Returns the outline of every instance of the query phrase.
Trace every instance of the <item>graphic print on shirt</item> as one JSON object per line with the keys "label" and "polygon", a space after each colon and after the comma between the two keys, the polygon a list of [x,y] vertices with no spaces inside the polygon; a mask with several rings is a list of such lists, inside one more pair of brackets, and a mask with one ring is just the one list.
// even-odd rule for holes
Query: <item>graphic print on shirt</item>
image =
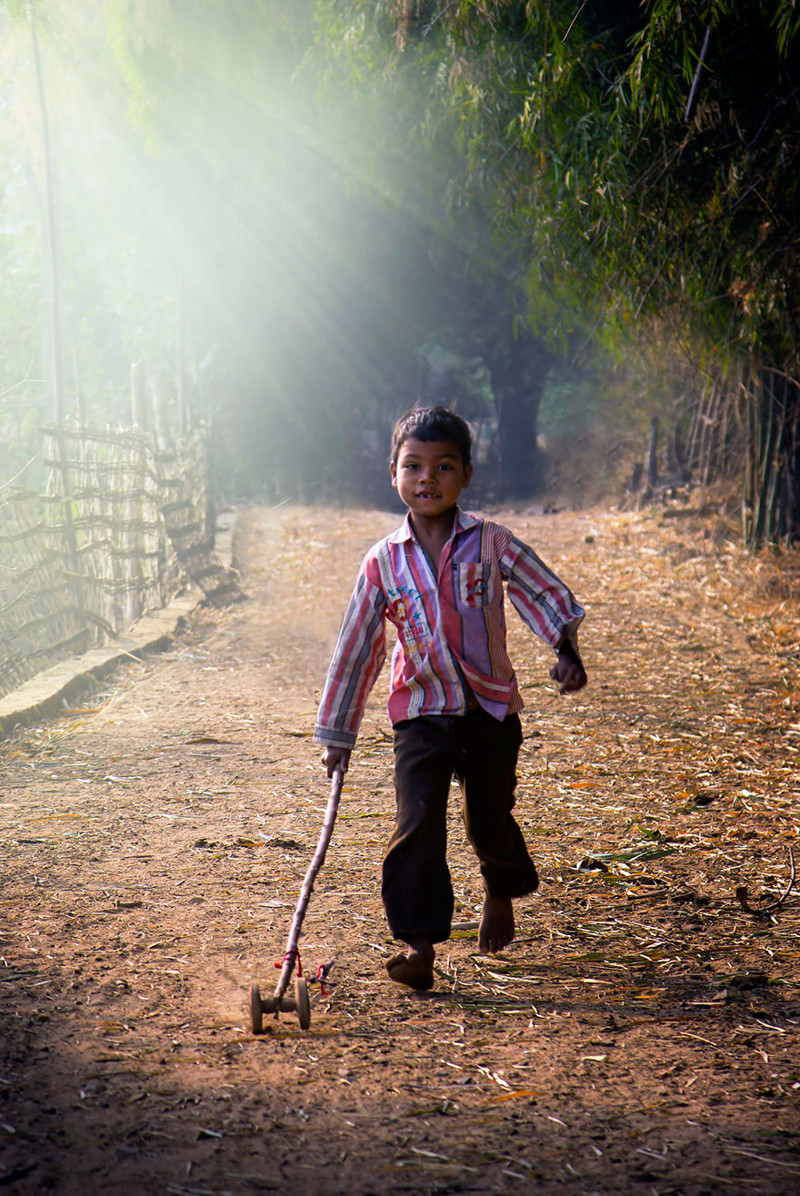
{"label": "graphic print on shirt", "polygon": [[430,635],[422,606],[422,595],[416,588],[398,584],[387,589],[387,612],[391,621],[398,629],[406,654],[413,662],[416,668],[420,665],[430,639]]}
{"label": "graphic print on shirt", "polygon": [[490,605],[495,595],[498,573],[497,567],[493,562],[464,562],[452,565],[455,575],[455,588],[460,606],[469,609],[484,607]]}

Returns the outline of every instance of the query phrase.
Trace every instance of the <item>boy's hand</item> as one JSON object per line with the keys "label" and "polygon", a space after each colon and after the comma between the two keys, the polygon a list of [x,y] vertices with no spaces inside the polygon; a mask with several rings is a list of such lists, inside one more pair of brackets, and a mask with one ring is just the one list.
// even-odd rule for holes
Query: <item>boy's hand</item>
{"label": "boy's hand", "polygon": [[341,768],[343,774],[347,772],[349,764],[350,754],[350,750],[336,747],[328,746],[322,754],[322,760],[327,770],[327,774],[328,778],[332,778],[337,768]]}
{"label": "boy's hand", "polygon": [[560,693],[574,692],[583,688],[587,683],[587,675],[582,661],[571,641],[566,638],[557,650],[558,654],[557,664],[550,671],[550,677],[560,683]]}

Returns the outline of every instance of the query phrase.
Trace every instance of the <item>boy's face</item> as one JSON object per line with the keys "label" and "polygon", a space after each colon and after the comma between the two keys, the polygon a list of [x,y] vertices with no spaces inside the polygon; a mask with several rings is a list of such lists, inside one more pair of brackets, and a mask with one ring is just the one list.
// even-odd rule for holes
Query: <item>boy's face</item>
{"label": "boy's face", "polygon": [[459,448],[452,441],[421,441],[411,437],[402,444],[396,461],[391,464],[392,484],[411,513],[423,518],[435,518],[448,512],[455,506],[462,491],[468,487],[472,474],[472,465],[465,466]]}

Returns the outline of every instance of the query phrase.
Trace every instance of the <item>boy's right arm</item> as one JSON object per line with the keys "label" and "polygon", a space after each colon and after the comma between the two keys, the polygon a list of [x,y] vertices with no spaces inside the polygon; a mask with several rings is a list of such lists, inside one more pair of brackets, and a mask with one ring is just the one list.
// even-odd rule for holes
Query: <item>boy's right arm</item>
{"label": "boy's right arm", "polygon": [[314,739],[325,747],[322,758],[330,778],[338,766],[346,773],[368,696],[383,665],[386,653],[385,630],[386,598],[377,583],[369,554],[363,563],[342,625],[330,665],[318,711]]}
{"label": "boy's right arm", "polygon": [[332,778],[337,768],[340,768],[343,774],[347,772],[351,753],[349,749],[333,747],[328,746],[323,753],[322,760],[326,768],[328,778]]}

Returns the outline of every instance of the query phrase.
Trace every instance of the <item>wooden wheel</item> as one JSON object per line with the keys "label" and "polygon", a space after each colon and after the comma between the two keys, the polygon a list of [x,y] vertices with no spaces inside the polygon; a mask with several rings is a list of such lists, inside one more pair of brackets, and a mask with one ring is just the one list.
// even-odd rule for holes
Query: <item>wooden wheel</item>
{"label": "wooden wheel", "polygon": [[298,1017],[301,1029],[305,1030],[309,1029],[311,1020],[310,1015],[310,1006],[307,983],[304,977],[298,976],[295,981],[295,994]]}
{"label": "wooden wheel", "polygon": [[252,983],[250,991],[250,1009],[251,1027],[253,1034],[260,1034],[263,1029],[263,1015],[262,1005],[259,987],[257,983]]}

